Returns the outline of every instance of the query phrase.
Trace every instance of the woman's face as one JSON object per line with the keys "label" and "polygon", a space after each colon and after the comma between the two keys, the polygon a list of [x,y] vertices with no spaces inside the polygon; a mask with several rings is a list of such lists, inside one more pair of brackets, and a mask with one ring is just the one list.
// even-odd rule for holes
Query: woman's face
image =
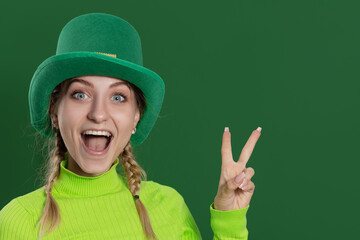
{"label": "woman's face", "polygon": [[132,134],[132,131],[136,126],[140,116],[136,103],[134,92],[120,79],[104,76],[95,76],[91,75],[78,77],[72,82],[67,91],[60,101],[57,114],[59,129],[69,154],[68,163],[68,169],[76,174],[84,176],[94,176],[102,174],[109,170],[112,164],[122,151],[128,142]]}

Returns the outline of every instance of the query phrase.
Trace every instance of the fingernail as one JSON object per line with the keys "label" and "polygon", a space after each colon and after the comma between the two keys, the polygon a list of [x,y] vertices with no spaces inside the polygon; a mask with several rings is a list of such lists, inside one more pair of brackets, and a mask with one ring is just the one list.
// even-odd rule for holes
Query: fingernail
{"label": "fingernail", "polygon": [[229,131],[229,128],[227,127],[225,127],[225,131]]}
{"label": "fingernail", "polygon": [[262,128],[260,127],[259,126],[256,130],[260,132],[261,132]]}
{"label": "fingernail", "polygon": [[242,173],[238,175],[235,179],[236,184],[237,183],[240,183],[241,181],[245,176],[244,172],[242,172]]}
{"label": "fingernail", "polygon": [[245,178],[243,182],[239,187],[240,188],[242,188],[245,184],[246,180]]}
{"label": "fingernail", "polygon": [[242,178],[242,175],[238,175],[235,179],[236,184],[237,183],[241,183],[240,182]]}

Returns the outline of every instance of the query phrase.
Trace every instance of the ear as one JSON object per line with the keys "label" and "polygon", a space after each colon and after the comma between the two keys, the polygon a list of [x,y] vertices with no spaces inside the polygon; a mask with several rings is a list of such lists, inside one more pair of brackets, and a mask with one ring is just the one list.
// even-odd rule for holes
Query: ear
{"label": "ear", "polygon": [[136,108],[136,111],[134,121],[134,126],[135,128],[140,118],[140,112],[138,108]]}

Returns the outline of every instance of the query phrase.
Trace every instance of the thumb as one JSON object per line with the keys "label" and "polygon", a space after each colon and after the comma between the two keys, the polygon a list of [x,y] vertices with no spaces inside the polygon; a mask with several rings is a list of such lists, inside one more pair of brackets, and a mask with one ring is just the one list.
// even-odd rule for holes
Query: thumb
{"label": "thumb", "polygon": [[229,194],[234,192],[234,190],[238,188],[245,179],[245,174],[243,171],[242,173],[229,180],[226,185],[224,190],[226,194]]}

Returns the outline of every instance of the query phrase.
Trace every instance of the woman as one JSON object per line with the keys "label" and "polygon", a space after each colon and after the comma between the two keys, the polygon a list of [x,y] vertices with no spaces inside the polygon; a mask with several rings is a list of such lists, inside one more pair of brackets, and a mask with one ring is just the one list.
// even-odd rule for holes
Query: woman
{"label": "woman", "polygon": [[[54,146],[49,155],[48,170],[44,187],[12,200],[0,211],[0,239],[201,239],[201,235],[193,218],[181,195],[173,188],[150,181],[146,181],[146,173],[137,163],[132,153],[132,146],[139,145],[146,139],[156,121],[162,105],[165,90],[163,80],[157,74],[142,66],[142,54],[140,40],[137,32],[129,23],[118,17],[102,13],[92,13],[79,16],[73,19],[63,28],[59,37],[56,55],[45,60],[37,69],[30,84],[29,94],[30,116],[33,127],[41,134],[53,140]],[[229,130],[225,127],[222,146],[222,166],[218,192],[211,207],[211,226],[214,232],[214,239],[247,239],[246,214],[255,187],[251,179],[254,174],[253,168],[246,168],[246,164],[259,137],[261,128],[254,130],[243,150],[238,162],[233,161],[232,156]],[[116,168],[120,161],[126,176],[117,174]]]}

